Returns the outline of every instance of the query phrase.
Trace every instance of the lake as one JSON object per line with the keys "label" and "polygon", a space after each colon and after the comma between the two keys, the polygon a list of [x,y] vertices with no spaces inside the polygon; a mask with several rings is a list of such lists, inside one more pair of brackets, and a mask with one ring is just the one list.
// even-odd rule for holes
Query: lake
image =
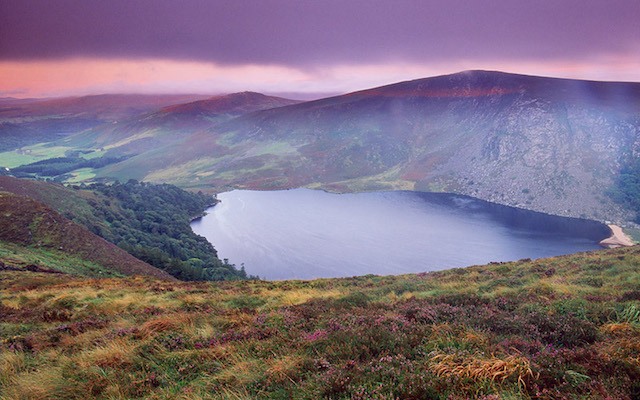
{"label": "lake", "polygon": [[227,258],[238,267],[244,263],[247,273],[266,279],[310,279],[324,277],[341,277],[371,274],[386,275],[422,272],[500,261],[545,257],[599,249],[598,242],[609,236],[610,230],[606,225],[592,221],[554,216],[498,205],[460,195],[400,191],[345,194],[334,194],[308,189],[295,189],[280,191],[259,191],[237,190],[217,195],[221,202],[207,210],[207,215],[191,223],[194,232],[207,238],[217,250],[220,258]]}

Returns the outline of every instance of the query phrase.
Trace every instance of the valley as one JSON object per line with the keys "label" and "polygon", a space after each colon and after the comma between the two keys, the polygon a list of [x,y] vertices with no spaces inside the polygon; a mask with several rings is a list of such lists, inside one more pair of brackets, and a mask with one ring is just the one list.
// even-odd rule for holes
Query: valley
{"label": "valley", "polygon": [[[136,181],[175,185],[186,190],[216,195],[236,189],[264,191],[303,188],[339,193],[399,191],[449,193],[537,212],[616,224],[634,233],[640,206],[637,202],[638,154],[640,147],[640,84],[567,80],[477,70],[398,83],[313,101],[299,101],[249,92],[213,96],[193,95],[106,95],[59,99],[4,99],[0,104],[0,135],[7,138],[0,156],[0,175],[48,180],[76,186],[76,193],[66,195],[84,205],[71,210],[46,194],[53,190],[42,186],[26,193],[87,227],[138,257],[173,271],[174,276],[200,276],[201,261],[220,270],[209,277],[223,278],[232,268],[218,260],[214,248],[198,250],[195,257],[177,251],[167,238],[160,247],[161,254],[145,250],[154,242],[148,238],[164,230],[159,218],[142,215],[135,207],[112,215],[107,200],[92,200],[94,211],[111,219],[105,223],[87,215],[87,200],[78,195],[89,184],[99,197],[114,191],[108,187],[137,191]],[[119,227],[142,222],[149,229],[134,241]],[[188,206],[191,216],[202,213],[208,197],[200,193],[197,202]],[[122,195],[120,205],[131,203],[152,186],[139,193]],[[437,261],[438,267],[465,265]],[[132,211],[138,220],[121,220]],[[176,230],[174,237],[193,234]],[[169,196],[155,206],[170,204]],[[535,257],[535,253],[505,259]],[[494,260],[488,256],[471,264]],[[44,132],[36,122],[50,128]],[[48,141],[38,141],[48,132]],[[608,236],[603,232],[596,242]]]}

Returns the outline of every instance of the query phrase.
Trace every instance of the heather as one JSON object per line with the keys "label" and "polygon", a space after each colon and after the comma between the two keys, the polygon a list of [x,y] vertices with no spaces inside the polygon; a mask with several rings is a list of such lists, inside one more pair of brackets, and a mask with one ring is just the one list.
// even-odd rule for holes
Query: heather
{"label": "heather", "polygon": [[545,259],[502,263],[414,275],[374,276],[306,281],[165,282],[146,278],[85,279],[68,275],[15,271],[0,271],[0,399],[146,398],[151,399],[234,399],[254,398],[339,399],[638,399],[640,393],[640,248],[633,247]]}

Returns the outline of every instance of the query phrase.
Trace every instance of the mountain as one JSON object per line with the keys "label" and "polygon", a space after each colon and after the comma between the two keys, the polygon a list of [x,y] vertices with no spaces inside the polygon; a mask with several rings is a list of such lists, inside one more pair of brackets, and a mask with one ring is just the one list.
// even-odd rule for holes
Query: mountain
{"label": "mountain", "polygon": [[[243,92],[211,97],[206,99],[164,107],[157,111],[135,116],[117,123],[106,125],[60,140],[54,144],[67,148],[97,150],[104,153],[104,157],[134,157],[139,154],[145,154],[140,159],[144,165],[151,163],[152,154],[157,151],[167,155],[172,154],[174,146],[188,138],[191,134],[207,129],[212,126],[250,112],[300,103],[299,101],[270,96],[252,92]],[[131,177],[139,178],[145,174],[136,169]],[[147,165],[142,171],[148,171]]]}
{"label": "mountain", "polygon": [[172,182],[182,187],[203,189],[218,188],[280,189],[303,186],[339,191],[402,189],[430,191],[445,191],[469,195],[494,202],[562,215],[621,220],[630,219],[630,215],[605,194],[614,184],[622,168],[640,154],[640,83],[597,82],[537,77],[486,71],[469,71],[451,75],[409,81],[320,100],[251,113],[196,133],[170,149],[155,149],[134,159],[105,167],[98,174],[103,177],[114,176],[124,180],[129,176],[152,181]]}
{"label": "mountain", "polygon": [[183,188],[213,192],[242,188],[263,190],[306,187],[335,191],[391,190],[445,191],[467,195],[502,204],[560,215],[624,222],[634,218],[633,202],[619,200],[635,196],[632,190],[619,191],[618,185],[639,169],[634,167],[640,153],[640,83],[585,81],[527,76],[488,71],[468,71],[450,75],[414,80],[303,103],[248,92],[202,99],[168,106],[84,131],[48,144],[40,144],[0,155],[0,165],[11,168],[47,158],[64,157],[55,164],[31,166],[21,172],[41,171],[46,178],[64,173],[55,179],[70,181],[129,179],[172,183]]}
{"label": "mountain", "polygon": [[5,151],[36,143],[53,141],[62,136],[73,134],[105,124],[112,123],[135,116],[151,112],[175,104],[199,100],[208,97],[201,95],[151,95],[129,94],[106,94],[100,95],[44,99],[0,99],[0,151]]}
{"label": "mountain", "polygon": [[[0,241],[40,249],[44,248],[58,253],[93,262],[104,268],[106,273],[114,272],[125,275],[143,275],[165,280],[176,280],[169,274],[135,258],[125,251],[101,238],[64,217],[57,212],[32,198],[5,192],[0,192],[0,227]],[[96,276],[96,270],[85,270],[76,267],[73,272],[82,275]]]}

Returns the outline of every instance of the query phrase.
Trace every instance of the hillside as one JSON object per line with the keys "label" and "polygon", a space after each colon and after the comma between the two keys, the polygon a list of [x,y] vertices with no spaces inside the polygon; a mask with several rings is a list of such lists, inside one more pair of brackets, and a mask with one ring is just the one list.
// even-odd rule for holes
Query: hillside
{"label": "hillside", "polygon": [[206,99],[164,107],[157,115],[171,116],[175,117],[182,116],[192,118],[222,116],[226,115],[232,117],[241,115],[256,111],[286,106],[300,103],[300,101],[265,95],[260,93],[250,92],[243,92],[217,96]]}
{"label": "hillside", "polygon": [[[170,151],[155,149],[142,156],[103,168],[98,176],[134,177],[157,182],[170,182],[186,188],[230,188],[279,189],[303,186],[338,191],[400,189],[455,192],[490,201],[554,214],[608,220],[630,221],[632,215],[610,199],[606,192],[613,186],[623,167],[631,163],[640,149],[640,84],[580,81],[526,76],[484,71],[469,71],[451,75],[410,81],[335,97],[252,113],[192,135]],[[150,172],[140,177],[140,171]]]}
{"label": "hillside", "polygon": [[132,255],[182,280],[206,280],[247,279],[246,273],[224,260],[220,260],[215,249],[206,239],[193,233],[189,224],[192,218],[201,214],[215,200],[210,196],[197,193],[189,193],[170,185],[152,185],[133,181],[108,185],[99,184],[73,188],[47,182],[0,176],[0,190],[31,198],[48,206],[97,235],[125,250]]}
{"label": "hillside", "polygon": [[640,248],[634,247],[553,258],[486,265],[416,275],[270,282],[175,283],[144,279],[116,279],[84,280],[69,276],[0,270],[0,397],[7,400],[31,398],[103,399],[116,398],[172,399],[286,398],[291,399],[512,399],[637,399],[640,395]]}
{"label": "hillside", "polygon": [[[299,103],[298,101],[248,92],[244,92],[211,97],[206,99],[164,107],[160,110],[137,116],[109,125],[105,125],[58,141],[56,145],[87,151],[100,150],[102,157],[132,157],[142,154],[137,160],[145,165],[143,170],[148,170],[147,164],[152,163],[149,156],[158,150],[163,154],[172,154],[176,144],[185,141],[192,134],[246,113]],[[129,176],[123,180],[140,178],[142,174],[137,170],[132,172],[137,177]]]}
{"label": "hillside", "polygon": [[[299,101],[249,92],[243,92],[204,98],[187,95],[158,96],[130,95],[106,95],[45,101],[27,100],[24,107],[5,107],[17,116],[23,113],[23,121],[19,123],[10,118],[3,122],[0,103],[0,137],[4,138],[5,147],[0,146],[0,174],[12,174],[18,177],[47,178],[73,183],[92,179],[98,169],[140,154],[136,162],[144,164],[144,168],[134,170],[121,180],[139,179],[158,167],[152,162],[154,153],[172,154],[176,144],[183,142],[192,134],[249,112],[300,103]],[[71,124],[79,116],[96,120],[85,127],[69,128],[70,134],[48,134],[58,123]],[[43,118],[41,122],[47,129],[29,126],[29,122],[34,118]],[[33,117],[29,114],[38,112],[55,114]],[[59,107],[65,112],[61,116],[54,113]],[[162,163],[174,161],[163,159]],[[195,101],[177,102],[190,99]],[[34,110],[36,104],[41,107]],[[4,169],[11,168],[11,173]]]}
{"label": "hillside", "polygon": [[94,262],[108,271],[84,270],[76,267],[73,272],[81,275],[98,276],[102,273],[111,273],[115,272],[124,275],[143,275],[166,280],[176,280],[168,274],[135,258],[123,250],[92,233],[86,229],[65,218],[50,208],[28,197],[21,196],[6,192],[0,192],[0,227],[0,241],[16,244],[27,247],[43,248],[66,254],[79,259]]}
{"label": "hillside", "polygon": [[107,126],[70,138],[60,143],[78,147],[89,143],[93,148],[102,146],[113,153],[122,154],[139,153],[156,148],[160,145],[171,143],[192,133],[230,119],[250,112],[299,103],[298,101],[268,96],[251,92],[243,92],[211,97],[203,100],[167,106],[149,113],[132,117],[111,126]]}

